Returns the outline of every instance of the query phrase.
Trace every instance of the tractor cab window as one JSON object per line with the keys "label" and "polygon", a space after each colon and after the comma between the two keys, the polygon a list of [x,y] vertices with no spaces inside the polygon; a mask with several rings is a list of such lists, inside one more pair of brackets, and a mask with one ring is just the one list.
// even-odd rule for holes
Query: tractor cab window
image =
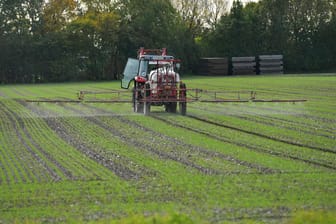
{"label": "tractor cab window", "polygon": [[143,77],[147,77],[149,71],[148,70],[148,61],[146,60],[141,60],[140,63],[139,71],[139,75]]}
{"label": "tractor cab window", "polygon": [[121,83],[121,87],[127,89],[129,88],[129,85],[132,79],[133,80],[137,75],[137,74],[139,66],[139,62],[138,60],[133,58],[129,58],[125,67],[123,74],[123,78]]}

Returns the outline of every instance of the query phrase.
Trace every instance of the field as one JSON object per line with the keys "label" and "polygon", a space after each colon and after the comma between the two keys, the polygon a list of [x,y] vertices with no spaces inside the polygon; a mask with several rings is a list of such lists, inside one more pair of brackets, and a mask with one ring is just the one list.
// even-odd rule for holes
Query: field
{"label": "field", "polygon": [[188,87],[218,90],[255,90],[259,99],[308,99],[306,103],[224,103],[220,104],[200,103],[188,103],[187,116],[165,113],[163,108],[154,108],[150,116],[133,114],[131,104],[30,103],[22,99],[76,99],[76,93],[80,90],[96,90],[119,89],[120,82],[94,82],[80,83],[0,86],[0,223],[15,222],[39,223],[44,222],[109,222],[143,217],[186,223],[258,222],[287,223],[301,213],[319,213],[332,214],[336,212],[336,74],[297,75],[238,77],[188,77],[184,79]]}

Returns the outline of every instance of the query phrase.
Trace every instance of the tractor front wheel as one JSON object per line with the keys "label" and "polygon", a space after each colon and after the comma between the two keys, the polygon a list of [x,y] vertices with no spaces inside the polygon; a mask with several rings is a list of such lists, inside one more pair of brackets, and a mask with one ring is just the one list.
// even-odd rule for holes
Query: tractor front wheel
{"label": "tractor front wheel", "polygon": [[143,111],[144,115],[149,115],[150,114],[150,110],[151,106],[149,102],[147,102],[143,103],[144,108],[143,106]]}
{"label": "tractor front wheel", "polygon": [[165,111],[171,113],[176,113],[177,109],[177,103],[175,102],[172,102],[165,104]]}
{"label": "tractor front wheel", "polygon": [[186,86],[184,83],[181,83],[180,86],[179,97],[180,101],[179,106],[179,110],[180,114],[184,116],[186,115],[187,107],[187,101],[186,97],[187,93]]}
{"label": "tractor front wheel", "polygon": [[135,112],[138,113],[143,113],[144,109],[144,103],[140,102],[136,102],[135,108]]}
{"label": "tractor front wheel", "polygon": [[150,99],[150,93],[151,93],[150,89],[150,85],[151,84],[147,83],[145,85],[145,91],[144,89],[145,93],[144,92],[145,96],[145,102],[143,104],[143,111],[144,115],[149,115],[150,113],[151,104]]}
{"label": "tractor front wheel", "polygon": [[136,99],[135,88],[133,88],[132,91],[132,104],[133,112],[137,112],[136,104],[137,105]]}

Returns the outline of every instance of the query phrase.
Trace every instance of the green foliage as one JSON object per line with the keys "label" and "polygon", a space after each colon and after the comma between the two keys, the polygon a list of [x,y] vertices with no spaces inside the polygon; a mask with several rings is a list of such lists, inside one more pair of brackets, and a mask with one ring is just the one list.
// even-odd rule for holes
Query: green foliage
{"label": "green foliage", "polygon": [[[212,54],[216,55],[231,56],[245,56],[254,55],[261,51],[261,45],[260,29],[258,25],[260,23],[259,10],[259,6],[255,3],[249,4],[244,8],[240,1],[234,1],[231,10],[230,14],[223,16],[220,21],[215,30],[214,29],[214,34],[209,36],[210,40],[210,46],[213,50]],[[225,44],[219,44],[220,43],[227,43]]]}
{"label": "green foliage", "polygon": [[75,18],[76,14],[75,10],[77,9],[77,5],[76,1],[72,0],[51,0],[46,3],[46,5],[44,8],[42,18],[41,17],[42,23],[42,33],[56,32],[65,29],[65,28],[69,21],[73,20]]}
{"label": "green foliage", "polygon": [[250,56],[262,54],[283,54],[285,59],[285,68],[289,71],[318,71],[332,69],[336,66],[330,61],[334,59],[335,52],[334,45],[327,36],[333,36],[335,31],[333,10],[335,10],[335,4],[330,0],[326,1],[312,0],[314,1],[280,0],[263,0],[256,3],[249,3],[244,8],[240,1],[234,1],[230,14],[223,16],[214,30],[208,34],[204,45],[209,46],[210,50],[203,52],[211,56]]}
{"label": "green foliage", "polygon": [[85,79],[101,80],[108,79],[113,79],[118,71],[116,68],[117,58],[117,50],[116,46],[118,39],[120,17],[116,13],[110,12],[104,12],[88,11],[83,15],[70,23],[67,29],[67,31],[69,38],[77,52],[77,56],[80,60],[80,69],[86,73]]}
{"label": "green foliage", "polygon": [[334,37],[336,32],[336,7],[333,0],[320,1],[316,0],[263,0],[246,4],[235,0],[230,12],[224,13],[225,1],[180,1],[152,0],[146,1],[124,0],[84,0],[80,1],[70,0],[2,0],[0,4],[0,73],[0,83],[26,83],[80,80],[103,80],[120,79],[127,57],[135,57],[139,47],[152,48],[167,48],[169,53],[183,60],[182,73],[196,70],[199,57],[220,56],[250,56],[262,54],[284,54],[286,71],[332,71],[336,66]]}

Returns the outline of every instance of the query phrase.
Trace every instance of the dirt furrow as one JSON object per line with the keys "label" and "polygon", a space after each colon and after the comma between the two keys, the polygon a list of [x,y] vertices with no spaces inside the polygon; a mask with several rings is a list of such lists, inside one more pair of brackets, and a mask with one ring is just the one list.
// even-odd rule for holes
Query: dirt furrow
{"label": "dirt furrow", "polygon": [[129,138],[122,133],[117,131],[113,128],[107,125],[98,119],[96,118],[91,117],[87,117],[86,119],[91,122],[104,129],[114,134],[114,135],[119,137],[125,144],[129,144],[134,147],[147,150],[148,151],[158,156],[162,159],[167,159],[175,161],[187,166],[194,168],[205,174],[219,174],[219,171],[208,168],[203,167],[192,162],[186,159],[179,157],[178,155],[166,153],[157,149],[158,147],[157,145],[151,146],[135,139],[136,138]]}
{"label": "dirt furrow", "polygon": [[82,141],[80,139],[73,137],[71,133],[67,131],[67,129],[63,124],[63,123],[59,121],[54,118],[44,118],[44,119],[50,128],[54,130],[58,136],[70,145],[81,152],[88,157],[93,160],[107,168],[113,172],[118,176],[124,179],[137,179],[139,178],[139,174],[135,173],[127,168],[116,163],[110,159],[99,153],[95,150],[91,148]]}
{"label": "dirt furrow", "polygon": [[[205,174],[220,174],[221,172],[217,170],[201,166],[185,158],[180,157],[178,154],[174,153],[169,153],[162,151],[159,150],[159,145],[153,144],[155,145],[151,145],[131,137],[131,138],[123,133],[118,131],[114,128],[108,125],[99,119],[99,117],[87,116],[80,110],[73,108],[64,105],[65,108],[71,110],[76,113],[78,114],[82,114],[84,119],[95,124],[96,125],[106,130],[111,133],[116,137],[126,144],[136,148],[142,149],[146,150],[152,154],[157,155],[159,158],[164,159],[168,159],[182,164],[188,167],[191,167]],[[96,109],[97,108],[91,107],[92,108]],[[117,116],[115,117],[119,117],[121,116]]]}
{"label": "dirt furrow", "polygon": [[228,155],[223,154],[218,152],[210,151],[207,149],[197,146],[192,145],[171,137],[165,135],[154,131],[150,129],[140,125],[137,123],[120,117],[119,119],[124,122],[127,123],[132,126],[145,131],[151,133],[152,135],[165,140],[169,142],[173,142],[178,145],[183,147],[183,148],[192,150],[193,151],[197,151],[202,153],[212,158],[216,157],[235,164],[258,170],[259,172],[266,173],[274,173],[278,172],[274,170],[273,169],[261,166],[257,164],[250,163],[246,161],[243,161]]}
{"label": "dirt furrow", "polygon": [[188,117],[210,124],[217,126],[226,128],[237,131],[252,135],[279,142],[285,143],[291,145],[308,148],[314,150],[316,150],[324,152],[328,152],[334,154],[336,154],[336,151],[330,149],[313,146],[295,142],[270,136],[264,134],[251,131],[236,127],[230,125],[226,125],[221,123],[219,123],[202,118],[192,115],[188,115]]}
{"label": "dirt furrow", "polygon": [[[334,135],[335,131],[332,131],[327,129],[323,129],[323,131],[332,134],[333,136],[325,134],[309,131],[305,129],[300,128],[299,126],[302,126],[302,123],[298,123],[293,120],[291,121],[285,119],[277,118],[264,115],[260,120],[260,116],[256,113],[248,112],[247,116],[248,115],[253,115],[254,117],[245,116],[241,115],[235,115],[233,116],[242,120],[250,121],[274,127],[276,122],[276,126],[284,129],[302,132],[303,133],[311,135],[323,137],[331,139],[335,139]],[[312,126],[313,125],[307,126],[307,124],[303,125],[310,130],[321,129],[320,127]],[[198,108],[196,109],[208,112],[216,113],[216,111],[214,110],[210,110],[207,108]],[[289,121],[291,126],[290,127],[284,124],[285,123],[289,123]]]}
{"label": "dirt furrow", "polygon": [[[291,111],[289,112],[279,109],[267,107],[262,107],[258,109],[262,109],[264,111],[268,111],[272,114],[290,114],[294,116],[295,117],[304,118],[309,120],[313,120],[320,121],[325,123],[332,124],[336,123],[336,120],[324,117],[317,116],[310,114],[309,113],[309,109],[307,113],[306,109],[305,111],[301,113],[297,113],[296,111]],[[325,114],[329,115],[331,114],[327,113]],[[301,121],[300,123],[302,124]],[[324,111],[323,113],[325,113]],[[333,128],[332,130],[334,130]]]}
{"label": "dirt furrow", "polygon": [[[331,130],[331,129],[325,127],[321,128],[321,127],[316,125],[310,124],[305,123],[301,122],[291,119],[290,120],[282,118],[275,117],[269,116],[265,116],[266,118],[271,119],[273,120],[282,122],[287,123],[290,125],[294,125],[295,126],[299,125],[300,126],[309,129],[321,130],[326,133],[334,135],[335,134],[335,130]],[[329,135],[328,135],[329,137],[331,136]]]}
{"label": "dirt furrow", "polygon": [[[197,146],[189,144],[186,143],[175,138],[170,137],[161,133],[155,131],[151,129],[141,125],[122,116],[114,115],[113,117],[126,124],[134,128],[148,133],[156,139],[161,139],[168,142],[173,143],[184,149],[184,151],[190,150],[191,151],[196,151],[201,153],[207,156],[207,157],[214,158],[216,157],[237,165],[244,166],[248,168],[256,169],[258,172],[263,173],[275,173],[279,172],[270,168],[264,167],[258,164],[248,163],[250,162],[240,160],[231,156],[227,155],[217,152],[211,151],[207,149]],[[107,111],[88,105],[85,105],[85,107],[95,110],[97,110],[100,112],[106,113]]]}
{"label": "dirt furrow", "polygon": [[[335,139],[335,137],[333,136],[327,135],[320,133],[313,132],[301,129],[294,125],[291,127],[289,127],[278,123],[277,122],[276,127],[281,127],[281,128],[294,131],[298,131],[302,133],[310,135],[323,137],[331,139]],[[275,119],[270,119],[270,120],[270,121],[263,120],[259,120],[254,118],[242,116],[235,116],[238,118],[242,120],[250,121],[261,124],[268,125],[274,127],[275,125],[275,123],[271,121]],[[269,118],[264,117],[268,120]]]}
{"label": "dirt furrow", "polygon": [[[58,136],[75,149],[82,153],[89,158],[99,164],[105,167],[114,173],[121,178],[128,180],[131,179],[137,179],[142,176],[140,167],[139,172],[135,172],[127,167],[121,164],[122,163],[117,163],[111,159],[106,157],[106,155],[101,153],[105,149],[100,149],[85,142],[77,136],[74,136],[72,132],[68,130],[66,123],[58,118],[57,119],[57,115],[50,111],[41,109],[32,105],[24,103],[26,107],[38,116],[42,118],[46,123]],[[113,158],[118,158],[119,161],[124,161],[126,165],[129,161],[126,161],[118,155],[113,155],[113,152],[108,154]]]}
{"label": "dirt furrow", "polygon": [[276,156],[281,157],[303,162],[312,165],[322,167],[334,170],[336,170],[336,167],[318,162],[306,159],[291,155],[273,151],[268,150],[258,147],[238,142],[237,142],[210,134],[206,132],[202,131],[189,127],[178,124],[156,116],[153,116],[153,117],[170,125],[186,129],[187,130],[200,134],[205,135],[219,141],[235,145],[246,148],[250,150],[267,154],[274,156]]}

